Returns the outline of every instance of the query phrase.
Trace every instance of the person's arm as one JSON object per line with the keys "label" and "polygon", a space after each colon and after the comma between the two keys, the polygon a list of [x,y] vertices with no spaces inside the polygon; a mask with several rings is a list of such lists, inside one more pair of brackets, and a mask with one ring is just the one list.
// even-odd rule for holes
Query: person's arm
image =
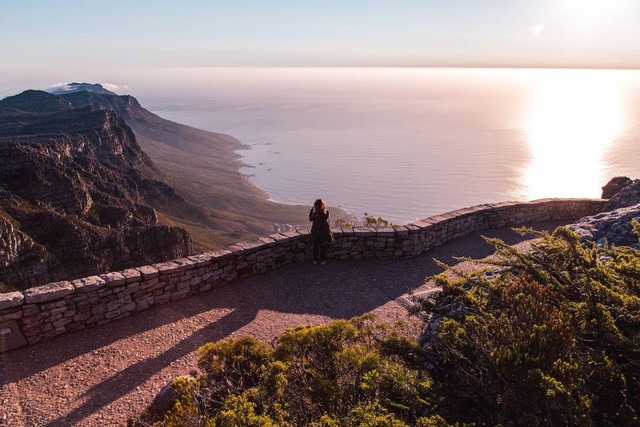
{"label": "person's arm", "polygon": [[312,207],[309,213],[309,221],[314,221],[314,210]]}

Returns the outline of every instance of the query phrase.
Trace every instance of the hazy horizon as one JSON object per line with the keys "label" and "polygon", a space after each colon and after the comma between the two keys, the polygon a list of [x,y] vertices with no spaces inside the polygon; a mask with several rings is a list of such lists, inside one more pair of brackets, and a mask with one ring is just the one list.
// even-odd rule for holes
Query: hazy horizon
{"label": "hazy horizon", "polygon": [[[149,77],[139,89],[142,104],[163,117],[193,126],[232,135],[252,148],[241,152],[252,182],[277,201],[306,204],[320,196],[360,217],[365,211],[399,223],[481,203],[554,197],[600,197],[602,186],[615,175],[640,176],[637,142],[640,128],[636,113],[640,104],[640,71],[631,70],[592,70],[434,69],[418,68],[248,69],[215,69],[168,72]],[[171,88],[163,91],[153,89],[161,85]],[[177,90],[192,96],[176,96]]]}
{"label": "hazy horizon", "polygon": [[539,0],[453,0],[445,2],[406,0],[389,3],[382,0],[356,0],[347,3],[334,0],[296,2],[284,0],[265,2],[250,0],[240,3],[190,0],[181,2],[169,0],[130,2],[119,0],[103,4],[72,1],[63,3],[4,0],[0,23],[0,48],[4,54],[0,70],[29,70],[41,75],[63,68],[96,73],[115,65],[120,68],[153,67],[245,67],[345,67],[600,68],[640,69],[640,0]]}

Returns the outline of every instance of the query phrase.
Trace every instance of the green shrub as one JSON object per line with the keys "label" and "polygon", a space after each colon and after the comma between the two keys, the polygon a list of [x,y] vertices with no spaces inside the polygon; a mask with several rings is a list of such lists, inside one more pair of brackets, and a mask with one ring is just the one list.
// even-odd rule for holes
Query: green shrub
{"label": "green shrub", "polygon": [[370,315],[314,327],[301,326],[284,332],[273,346],[249,338],[231,339],[209,344],[200,348],[199,377],[177,379],[174,386],[182,396],[163,420],[142,419],[137,422],[171,426],[283,426],[346,427],[356,426],[435,427],[476,425],[529,426],[566,425],[594,426],[639,425],[640,397],[640,251],[627,247],[603,248],[581,242],[579,236],[564,227],[552,233],[533,233],[540,238],[531,251],[522,253],[499,240],[490,240],[496,248],[496,256],[488,263],[494,274],[457,272],[462,279],[453,281],[443,274],[436,277],[443,290],[430,300],[420,300],[412,312],[428,322],[421,346],[403,331],[402,325],[376,324]]}
{"label": "green shrub", "polygon": [[[638,340],[640,329],[640,252],[627,247],[603,248],[581,242],[579,236],[565,228],[558,228],[553,234],[535,233],[541,239],[530,252],[522,253],[498,240],[490,240],[497,248],[495,260],[489,263],[499,268],[499,274],[491,276],[474,273],[454,283],[444,276],[437,277],[444,291],[435,301],[422,301],[416,312],[426,318],[435,314],[441,318],[435,333],[428,337],[428,359],[434,368],[429,371],[445,392],[448,408],[442,414],[458,421],[510,425],[626,425],[638,423],[637,413],[640,409],[640,349]],[[464,407],[466,411],[454,413],[454,407]]]}

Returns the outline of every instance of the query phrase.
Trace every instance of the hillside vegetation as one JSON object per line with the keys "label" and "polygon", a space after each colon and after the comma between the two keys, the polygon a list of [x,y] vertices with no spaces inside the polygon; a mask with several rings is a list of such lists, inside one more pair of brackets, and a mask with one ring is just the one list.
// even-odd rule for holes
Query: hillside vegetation
{"label": "hillside vegetation", "polygon": [[200,347],[199,373],[176,379],[173,386],[182,396],[162,419],[150,411],[131,425],[196,426],[332,426],[561,425],[639,425],[640,401],[640,252],[629,247],[599,247],[581,242],[576,234],[561,226],[553,234],[537,233],[541,239],[530,252],[522,253],[500,241],[492,240],[497,250],[490,273],[480,272],[454,282],[444,275],[435,277],[443,289],[434,299],[419,301],[413,313],[426,321],[421,343],[404,333],[401,325],[378,325],[370,316],[338,321],[316,327],[300,327],[286,331],[272,346],[249,338],[229,339]]}

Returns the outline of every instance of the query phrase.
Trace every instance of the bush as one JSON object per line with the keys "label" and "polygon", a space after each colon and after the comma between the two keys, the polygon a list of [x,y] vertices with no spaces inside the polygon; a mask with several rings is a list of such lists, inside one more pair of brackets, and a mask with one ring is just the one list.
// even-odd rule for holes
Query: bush
{"label": "bush", "polygon": [[381,217],[376,217],[369,214],[365,212],[361,220],[357,220],[354,216],[352,221],[347,221],[340,219],[335,221],[335,225],[338,227],[348,228],[357,226],[377,228],[382,227],[389,227],[394,224],[390,221]]}
{"label": "bush", "polygon": [[[421,417],[426,420],[433,414],[433,408],[427,397],[433,384],[427,372],[423,369],[425,353],[416,341],[405,336],[402,331],[403,324],[393,325],[376,324],[370,315],[347,320],[341,320],[317,327],[302,326],[285,331],[274,346],[265,345],[251,338],[231,339],[205,345],[199,349],[200,357],[198,364],[202,374],[187,384],[173,384],[183,396],[158,425],[177,426],[357,426],[395,426],[416,425]],[[152,423],[154,419],[142,418],[137,424]]]}
{"label": "bush", "polygon": [[[511,425],[627,425],[638,423],[637,413],[640,409],[640,341],[640,252],[627,247],[601,248],[581,242],[578,235],[565,228],[558,228],[553,234],[535,233],[541,240],[530,252],[522,253],[498,240],[490,240],[497,248],[496,259],[490,263],[499,269],[497,275],[474,274],[454,283],[443,275],[437,278],[444,291],[435,301],[423,301],[415,312],[425,318],[436,316],[440,319],[430,335],[425,337],[433,379],[442,385],[449,407],[442,414],[458,421]],[[464,407],[465,411],[454,414],[454,407]]]}
{"label": "bush", "polygon": [[627,247],[603,248],[581,242],[577,234],[560,227],[553,234],[535,233],[540,239],[530,252],[522,253],[498,240],[490,240],[496,248],[496,256],[488,263],[494,274],[474,273],[454,282],[444,275],[435,277],[443,290],[431,300],[419,300],[413,312],[428,323],[420,345],[397,325],[376,324],[370,315],[314,327],[303,326],[287,330],[272,347],[250,338],[232,339],[204,345],[200,350],[201,376],[177,379],[174,386],[182,396],[162,421],[143,417],[135,423],[174,426],[307,426],[319,427],[386,426],[442,427],[452,425],[493,425],[514,426],[579,425],[584,426],[639,425],[640,401],[640,251]]}

